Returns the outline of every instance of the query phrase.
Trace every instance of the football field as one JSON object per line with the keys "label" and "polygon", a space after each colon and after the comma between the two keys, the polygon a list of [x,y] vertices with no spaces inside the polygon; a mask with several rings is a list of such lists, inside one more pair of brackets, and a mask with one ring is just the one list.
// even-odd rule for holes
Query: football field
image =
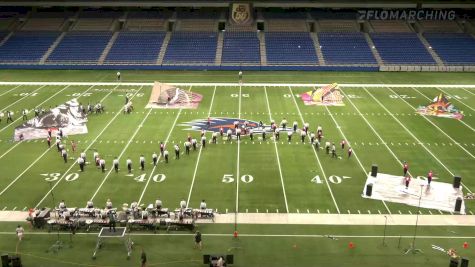
{"label": "football field", "polygon": [[[161,197],[165,206],[177,207],[180,200],[186,199],[191,207],[197,207],[202,199],[221,213],[297,213],[406,214],[415,213],[416,207],[361,198],[367,175],[372,164],[378,164],[380,172],[402,176],[402,162],[408,161],[411,175],[422,179],[432,169],[438,181],[451,183],[454,175],[461,175],[465,193],[470,193],[475,186],[471,176],[475,170],[475,120],[473,115],[475,104],[475,93],[472,85],[454,87],[429,85],[365,84],[341,85],[345,106],[305,106],[298,95],[313,88],[309,85],[287,84],[178,83],[179,88],[204,95],[198,109],[145,109],[153,85],[149,83],[65,83],[61,84],[39,83],[2,85],[1,110],[11,110],[15,113],[13,123],[6,124],[4,119],[1,125],[0,159],[2,166],[0,201],[3,210],[25,210],[31,207],[52,206],[51,191],[57,201],[64,199],[69,206],[82,206],[90,199],[101,206],[110,197],[116,205],[135,201],[148,204]],[[88,114],[88,134],[67,137],[66,146],[69,152],[69,160],[65,164],[54,146],[49,150],[44,140],[11,141],[14,127],[22,122],[21,111],[28,108],[30,118],[35,107],[49,108],[65,102],[75,97],[84,104],[101,102],[106,108],[105,114]],[[302,143],[298,129],[289,142],[285,131],[277,141],[268,133],[265,141],[257,132],[252,141],[245,135],[240,142],[219,137],[217,144],[210,144],[212,131],[207,131],[207,146],[186,155],[183,145],[188,135],[200,140],[200,132],[189,128],[201,121],[204,129],[208,116],[213,120],[212,128],[217,130],[220,123],[231,123],[236,120],[259,122],[269,125],[272,119],[279,123],[285,118],[290,126],[295,120],[301,129],[306,121],[314,133],[318,124],[324,132],[320,150],[311,145],[308,135]],[[464,120],[420,116],[414,112],[417,107],[428,104],[438,93],[444,93],[456,107],[464,111]],[[170,161],[167,165],[161,156],[156,167],[152,165],[151,155],[159,150],[160,141],[164,143],[170,152]],[[81,151],[85,151],[91,162],[81,174],[75,160]],[[92,152],[97,151],[106,161],[106,172],[102,172],[93,165]],[[338,158],[333,158],[324,151],[323,144],[327,141],[336,144]],[[135,110],[130,114],[122,114],[126,94],[132,100]],[[116,174],[111,167],[114,156],[120,160],[120,171]],[[133,170],[130,175],[124,166],[127,158],[133,161]],[[139,155],[147,157],[145,171],[139,168]],[[181,146],[180,159],[175,159],[173,144]],[[79,151],[72,153],[69,140],[76,140]],[[473,206],[467,201],[467,214],[473,214]],[[420,211],[424,214],[440,213],[437,209]],[[353,150],[353,156],[347,157],[348,144]],[[340,143],[343,139],[348,143],[342,150]]]}
{"label": "football field", "polygon": [[[462,176],[462,191],[465,196],[475,190],[475,80],[470,76],[455,74],[435,74],[307,73],[252,72],[244,74],[244,84],[239,84],[235,73],[161,72],[123,72],[123,82],[116,83],[114,72],[78,72],[74,75],[65,71],[27,72],[0,72],[0,112],[13,111],[13,122],[6,123],[6,116],[0,121],[0,211],[24,211],[28,209],[57,206],[60,200],[64,200],[68,207],[83,207],[89,199],[101,208],[109,198],[117,208],[135,201],[147,205],[160,198],[164,206],[174,210],[183,199],[194,209],[203,200],[220,214],[243,214],[250,217],[265,214],[366,215],[434,215],[462,216],[435,208],[426,209],[399,203],[363,198],[365,182],[373,164],[377,164],[380,173],[403,176],[403,162],[409,163],[412,191],[393,191],[403,197],[414,191],[430,170],[434,173],[434,181],[452,184],[454,176]],[[235,224],[199,224],[205,239],[204,253],[231,251],[236,255],[237,266],[265,266],[265,261],[275,258],[279,266],[312,265],[317,255],[317,266],[340,266],[352,264],[357,257],[370,266],[395,266],[399,263],[409,266],[447,265],[446,254],[436,250],[434,246],[461,248],[461,242],[474,240],[472,227],[442,226],[421,226],[417,241],[426,255],[403,258],[402,251],[412,239],[414,227],[410,225],[388,227],[388,247],[381,247],[383,225],[333,225],[323,222],[315,222],[322,225],[270,225],[257,220],[254,224],[238,224],[240,240],[231,239]],[[87,134],[66,136],[65,143],[69,156],[65,163],[54,143],[49,149],[45,139],[13,141],[15,127],[23,123],[21,110],[28,109],[28,119],[34,118],[34,108],[50,109],[74,98],[84,105],[102,103],[105,113],[87,115]],[[83,258],[83,266],[129,266],[120,253],[109,247],[96,262],[88,259],[95,243],[95,233],[79,233],[75,238],[75,247],[55,256],[43,252],[56,237],[39,230],[27,230],[27,240],[21,244],[25,260],[38,266],[80,266]],[[163,264],[169,266],[200,266],[201,252],[190,249],[192,233],[158,233],[139,232],[133,237],[135,242],[149,248],[151,266]],[[155,81],[162,81],[204,96],[197,109],[146,109]],[[273,119],[279,125],[284,118],[290,127],[297,121],[298,129],[288,142],[287,131],[281,131],[279,141],[268,132],[264,141],[257,127],[252,141],[248,135],[228,140],[218,135],[216,145],[211,142],[213,132],[231,126],[236,121],[269,126]],[[299,96],[304,93],[333,82],[340,83],[344,106],[306,106]],[[416,108],[430,104],[442,92],[455,107],[463,112],[463,120],[418,115]],[[322,145],[319,149],[311,145],[309,135],[302,141],[300,132],[305,122],[309,124],[309,131],[315,132],[319,124],[323,129]],[[1,223],[0,235],[7,237],[0,244],[0,251],[13,251],[14,237],[11,233],[16,225]],[[201,128],[206,129],[206,147],[200,145],[187,156],[183,145],[189,135],[200,143]],[[92,159],[94,150],[106,161],[105,173],[96,167]],[[76,161],[81,151],[85,151],[88,163],[82,173]],[[465,212],[469,218],[475,211],[475,200],[465,199]],[[336,158],[327,153],[323,147],[327,141],[336,145]],[[129,115],[123,112],[126,96],[133,102],[134,110]],[[170,153],[168,164],[159,152],[161,141]],[[111,165],[115,157],[119,158],[120,169],[117,174]],[[146,158],[145,170],[140,169],[139,158],[142,154]],[[133,170],[129,175],[126,165],[126,159],[132,159]],[[156,167],[152,163],[153,152],[159,153],[159,162]],[[175,159],[174,144],[180,146],[180,159]],[[357,243],[357,250],[347,250],[349,241]],[[471,248],[461,252],[462,256],[474,256]],[[138,261],[141,252],[135,248],[132,259]],[[70,143],[73,139],[78,149],[73,153]],[[348,158],[348,147],[353,148],[353,154]],[[346,143],[343,150],[339,144],[343,139]]]}

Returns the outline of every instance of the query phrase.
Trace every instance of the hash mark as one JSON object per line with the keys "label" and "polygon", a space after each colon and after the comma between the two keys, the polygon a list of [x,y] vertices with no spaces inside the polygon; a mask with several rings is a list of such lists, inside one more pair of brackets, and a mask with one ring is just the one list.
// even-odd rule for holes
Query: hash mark
{"label": "hash mark", "polygon": [[411,216],[412,214],[412,212],[410,210],[408,211]]}
{"label": "hash mark", "polygon": [[310,213],[309,209],[307,209],[307,213]]}
{"label": "hash mark", "polygon": [[359,215],[360,213],[361,215],[361,211],[359,210],[357,210]]}
{"label": "hash mark", "polygon": [[399,210],[398,209],[399,214],[401,214],[403,213]]}
{"label": "hash mark", "polygon": [[440,214],[442,214],[444,213],[440,210],[438,210]]}

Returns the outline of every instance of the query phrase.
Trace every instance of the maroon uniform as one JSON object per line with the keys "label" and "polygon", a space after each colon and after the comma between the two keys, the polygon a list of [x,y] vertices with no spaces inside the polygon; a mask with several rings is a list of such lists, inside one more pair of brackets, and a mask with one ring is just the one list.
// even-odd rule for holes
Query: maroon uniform
{"label": "maroon uniform", "polygon": [[406,176],[404,180],[406,188],[407,189],[408,189],[411,178],[408,176]]}
{"label": "maroon uniform", "polygon": [[430,185],[431,182],[433,177],[433,172],[431,171],[430,170],[427,177],[428,181],[428,185]]}
{"label": "maroon uniform", "polygon": [[405,177],[408,171],[408,165],[409,164],[405,163],[403,165],[403,173]]}
{"label": "maroon uniform", "polygon": [[345,147],[346,141],[344,140],[342,140],[340,144],[341,144],[341,148],[344,149]]}

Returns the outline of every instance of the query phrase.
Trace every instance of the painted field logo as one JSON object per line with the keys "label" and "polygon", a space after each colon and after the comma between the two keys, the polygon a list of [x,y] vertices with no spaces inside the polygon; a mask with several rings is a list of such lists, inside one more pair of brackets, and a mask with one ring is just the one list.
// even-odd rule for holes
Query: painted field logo
{"label": "painted field logo", "polygon": [[426,106],[422,106],[418,107],[417,112],[422,115],[434,116],[447,118],[451,118],[460,120],[463,119],[463,112],[456,109],[454,105],[450,102],[444,94],[440,93],[438,96],[433,99],[432,103]]}
{"label": "painted field logo", "polygon": [[[188,127],[183,130],[201,131],[202,130],[214,132],[219,132],[222,127],[224,134],[230,129],[235,135],[235,125],[240,128],[244,130],[242,134],[244,135],[249,132],[251,128],[256,135],[264,131],[268,133],[272,132],[271,125],[265,125],[264,123],[255,121],[236,118],[230,118],[223,117],[219,118],[199,119],[179,124],[179,126]],[[291,131],[294,129],[287,127],[283,128],[279,125],[279,131]]]}

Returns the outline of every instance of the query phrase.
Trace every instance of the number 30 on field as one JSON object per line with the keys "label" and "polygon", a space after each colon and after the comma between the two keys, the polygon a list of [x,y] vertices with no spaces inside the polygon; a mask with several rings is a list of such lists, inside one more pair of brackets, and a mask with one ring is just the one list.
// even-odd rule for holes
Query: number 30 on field
{"label": "number 30 on field", "polygon": [[[223,183],[231,183],[235,181],[235,177],[234,179],[233,174],[224,174],[222,180]],[[246,174],[244,175],[242,175],[240,179],[241,179],[242,182],[246,183],[250,183],[254,180],[253,176]]]}

